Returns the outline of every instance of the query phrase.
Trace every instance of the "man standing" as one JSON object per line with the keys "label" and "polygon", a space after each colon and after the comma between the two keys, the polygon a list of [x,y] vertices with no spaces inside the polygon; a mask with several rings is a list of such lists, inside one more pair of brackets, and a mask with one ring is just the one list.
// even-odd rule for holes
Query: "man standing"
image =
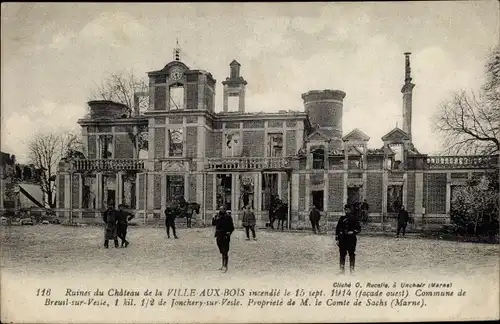
{"label": "man standing", "polygon": [[226,212],[224,207],[221,207],[219,213],[213,217],[212,222],[212,226],[215,226],[215,236],[217,245],[222,256],[222,267],[218,270],[222,270],[223,272],[227,272],[228,266],[228,255],[230,244],[230,237],[234,229],[234,225],[232,217]]}
{"label": "man standing", "polygon": [[366,199],[364,199],[362,204],[361,205],[361,221],[362,221],[366,223],[368,220],[369,204],[368,204]]}
{"label": "man standing", "polygon": [[135,216],[133,215],[129,215],[124,209],[124,208],[123,204],[120,204],[118,208],[119,208],[117,212],[117,235],[121,240],[121,247],[126,247],[128,246],[130,242],[126,240],[127,231],[128,227],[128,221],[129,221]]}
{"label": "man standing", "polygon": [[172,228],[172,231],[175,239],[178,239],[177,234],[176,236],[175,220],[177,212],[177,206],[174,204],[170,203],[166,209],[165,212],[165,217],[166,215],[165,221],[167,236],[169,239],[170,237],[170,228]]}
{"label": "man standing", "polygon": [[339,248],[340,260],[340,268],[341,274],[345,273],[345,267],[346,255],[349,254],[350,268],[350,273],[354,272],[355,266],[355,253],[357,241],[356,235],[361,231],[361,227],[359,221],[356,217],[351,211],[348,205],[345,205],[345,216],[340,217],[336,227],[336,232],[335,239],[337,244]]}
{"label": "man standing", "polygon": [[321,215],[319,211],[316,207],[317,206],[313,205],[310,212],[310,216],[309,216],[313,231],[314,235],[315,234],[320,232],[319,223],[321,216]]}
{"label": "man standing", "polygon": [[246,241],[250,240],[250,231],[252,232],[253,240],[256,240],[255,228],[256,224],[256,218],[254,213],[249,205],[248,205],[244,208],[243,212],[242,225],[245,229],[246,235]]}
{"label": "man standing", "polygon": [[103,220],[105,224],[104,243],[104,248],[109,248],[109,240],[113,240],[116,249],[120,245],[118,244],[117,231],[117,213],[113,207],[113,203],[112,201],[108,203],[108,208],[104,211],[103,216]]}
{"label": "man standing", "polygon": [[400,231],[402,231],[403,238],[405,236],[406,230],[407,225],[409,220],[409,215],[404,206],[401,206],[400,210],[398,214],[398,219],[397,232],[396,237],[399,237]]}

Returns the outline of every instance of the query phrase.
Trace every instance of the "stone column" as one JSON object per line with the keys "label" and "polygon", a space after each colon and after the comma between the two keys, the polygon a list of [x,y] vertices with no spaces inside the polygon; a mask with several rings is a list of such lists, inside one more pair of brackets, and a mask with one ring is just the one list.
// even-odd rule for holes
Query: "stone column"
{"label": "stone column", "polygon": [[98,218],[100,213],[99,210],[103,209],[102,208],[102,174],[101,172],[97,172],[95,176],[95,209],[98,210],[95,217]]}
{"label": "stone column", "polygon": [[[155,129],[154,127],[155,123],[154,118],[150,118],[149,120],[148,139],[148,158],[149,160],[153,160],[155,155]],[[165,137],[168,138],[168,136]]]}
{"label": "stone column", "polygon": [[[68,210],[69,209],[72,207],[71,204],[71,197],[72,193],[71,182],[71,178],[70,180],[71,175],[65,174],[64,177],[64,182],[65,186],[64,191],[64,209]],[[65,211],[65,217],[67,217],[69,216],[69,212]]]}

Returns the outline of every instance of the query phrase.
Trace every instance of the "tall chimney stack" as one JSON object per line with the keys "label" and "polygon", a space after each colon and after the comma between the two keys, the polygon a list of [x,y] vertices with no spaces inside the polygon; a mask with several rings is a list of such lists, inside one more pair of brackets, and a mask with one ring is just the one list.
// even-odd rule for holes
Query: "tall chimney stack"
{"label": "tall chimney stack", "polygon": [[411,53],[409,52],[404,53],[405,57],[405,82],[401,90],[403,94],[403,131],[407,133],[411,141],[412,137],[412,94],[415,84],[411,83],[412,79],[411,76],[410,57]]}

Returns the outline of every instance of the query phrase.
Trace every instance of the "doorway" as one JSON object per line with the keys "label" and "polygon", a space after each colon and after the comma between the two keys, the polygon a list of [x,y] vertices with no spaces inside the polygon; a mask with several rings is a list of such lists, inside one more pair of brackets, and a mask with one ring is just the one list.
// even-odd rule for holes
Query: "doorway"
{"label": "doorway", "polygon": [[312,191],[312,201],[314,206],[320,211],[324,211],[324,190],[319,190],[317,191]]}
{"label": "doorway", "polygon": [[348,199],[347,198],[347,203],[350,207],[351,206],[355,203],[359,203],[360,201],[360,188],[358,187],[349,187],[347,191]]}

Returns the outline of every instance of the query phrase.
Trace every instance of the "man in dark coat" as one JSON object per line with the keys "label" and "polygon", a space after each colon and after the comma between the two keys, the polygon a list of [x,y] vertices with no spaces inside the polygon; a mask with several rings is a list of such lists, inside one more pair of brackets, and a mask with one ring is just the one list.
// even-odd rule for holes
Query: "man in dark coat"
{"label": "man in dark coat", "polygon": [[219,212],[213,217],[212,222],[212,226],[215,226],[215,236],[217,245],[222,256],[222,266],[219,270],[227,272],[228,266],[228,255],[230,244],[230,237],[234,230],[234,225],[232,217],[227,213],[224,207],[221,207]]}
{"label": "man in dark coat", "polygon": [[359,221],[356,217],[351,211],[348,205],[345,205],[345,216],[340,217],[336,227],[336,231],[335,238],[337,244],[339,248],[340,260],[340,270],[342,274],[345,273],[345,267],[346,255],[349,254],[350,268],[351,273],[354,272],[355,264],[355,253],[357,241],[356,235],[361,231],[361,227]]}
{"label": "man in dark coat", "polygon": [[113,206],[113,202],[108,202],[108,208],[104,211],[103,216],[103,220],[105,224],[104,243],[104,247],[109,249],[109,239],[114,241],[115,248],[118,248],[119,244],[117,236],[117,214],[116,210],[114,210]]}
{"label": "man in dark coat", "polygon": [[310,214],[309,216],[313,231],[315,234],[320,232],[319,223],[321,216],[321,215],[319,211],[314,204],[311,209]]}
{"label": "man in dark coat", "polygon": [[406,230],[407,225],[409,220],[409,215],[404,206],[401,206],[400,210],[398,214],[398,221],[396,237],[399,237],[400,232],[402,231],[403,238],[405,236]]}
{"label": "man in dark coat", "polygon": [[119,208],[117,212],[117,235],[121,240],[121,247],[126,247],[128,246],[130,242],[126,240],[127,231],[128,227],[128,221],[135,217],[124,210],[124,205],[120,204],[118,208]]}
{"label": "man in dark coat", "polygon": [[167,236],[169,239],[170,237],[170,228],[172,228],[172,231],[175,239],[178,239],[177,234],[176,236],[175,219],[176,218],[178,209],[176,205],[171,203],[172,204],[169,204],[165,211],[165,217],[166,215],[165,221]]}

